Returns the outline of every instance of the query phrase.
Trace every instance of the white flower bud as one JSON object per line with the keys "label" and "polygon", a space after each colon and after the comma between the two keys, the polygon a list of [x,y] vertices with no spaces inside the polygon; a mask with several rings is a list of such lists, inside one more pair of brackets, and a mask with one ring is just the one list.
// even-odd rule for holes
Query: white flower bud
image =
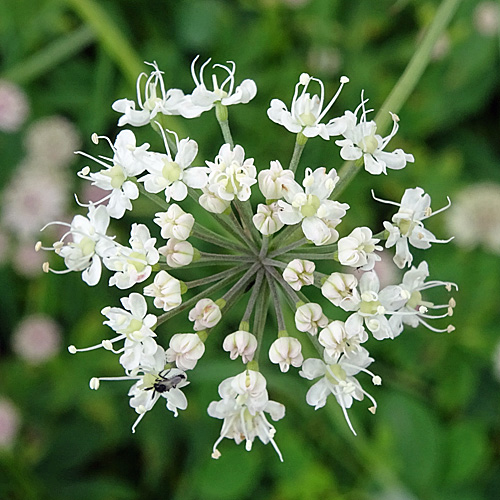
{"label": "white flower bud", "polygon": [[189,313],[189,320],[194,322],[194,330],[197,331],[203,330],[206,328],[211,328],[217,324],[222,317],[220,307],[215,302],[208,298],[206,298],[198,301],[196,305]]}
{"label": "white flower bud", "polygon": [[301,352],[301,344],[296,338],[290,337],[280,337],[274,341],[269,350],[269,358],[272,363],[279,364],[281,372],[287,372],[290,366],[299,367],[302,365],[303,360],[303,356]]}
{"label": "white flower bud", "polygon": [[313,335],[317,335],[318,327],[324,328],[328,323],[328,318],[323,313],[321,306],[315,303],[308,303],[298,307],[295,316],[295,321],[297,329],[303,332],[307,332]]}
{"label": "white flower bud", "polygon": [[165,271],[162,270],[155,275],[154,283],[145,287],[143,292],[145,296],[150,296],[155,297],[154,302],[155,307],[168,311],[178,306],[182,303],[181,290],[180,281],[169,274]]}
{"label": "white flower bud", "polygon": [[166,257],[167,265],[173,268],[183,267],[190,264],[193,260],[194,250],[191,244],[186,241],[180,241],[174,238],[167,241],[166,246],[160,247],[158,250],[159,253]]}
{"label": "white flower bud", "polygon": [[197,334],[176,334],[172,336],[169,345],[169,349],[166,350],[166,354],[167,362],[175,362],[177,367],[182,370],[189,370],[194,368],[198,360],[201,358],[205,351],[205,346]]}
{"label": "white flower bud", "polygon": [[185,240],[190,236],[195,220],[192,214],[184,212],[177,204],[173,204],[168,208],[167,212],[157,212],[154,221],[157,224],[161,227],[161,236],[166,239],[174,238],[178,240]]}
{"label": "white flower bud", "polygon": [[259,188],[267,200],[277,200],[283,197],[284,190],[294,181],[294,175],[292,171],[288,169],[284,170],[279,161],[270,161],[270,169],[262,170],[258,175]]}
{"label": "white flower bud", "polygon": [[361,301],[357,288],[358,282],[355,276],[351,274],[337,273],[332,273],[323,284],[321,288],[322,294],[336,306],[340,307],[346,311],[354,311],[358,309],[359,304]]}
{"label": "white flower bud", "polygon": [[362,343],[368,341],[368,335],[363,327],[363,322],[362,317],[356,314],[350,316],[345,323],[337,320],[333,321],[324,329],[320,333],[318,337],[319,342],[325,349],[325,353],[334,360],[337,361],[343,353],[347,355],[360,351]]}
{"label": "white flower bud", "polygon": [[253,370],[247,370],[234,377],[231,381],[231,388],[237,393],[241,395],[243,394],[247,394],[252,397],[257,397],[266,392],[266,385],[267,383],[265,377],[260,372]]}
{"label": "white flower bud", "polygon": [[233,361],[237,356],[241,356],[243,363],[247,363],[253,359],[257,346],[257,340],[254,335],[246,331],[240,330],[228,335],[223,342],[223,349],[230,353],[230,357]]}
{"label": "white flower bud", "polygon": [[349,236],[342,238],[338,241],[338,257],[341,264],[347,266],[359,268],[365,271],[373,269],[375,262],[381,260],[380,256],[374,253],[376,251],[381,251],[382,247],[376,244],[381,240],[372,237],[372,231],[367,227],[358,227],[353,230]]}
{"label": "white flower bud", "polygon": [[299,291],[303,286],[312,285],[314,282],[314,278],[315,264],[311,261],[300,259],[294,259],[288,264],[283,273],[283,277],[285,280],[294,290]]}
{"label": "white flower bud", "polygon": [[214,193],[210,192],[207,188],[202,188],[203,194],[199,198],[199,202],[202,207],[209,212],[219,214],[224,212],[230,205],[230,201],[224,200],[222,199]]}
{"label": "white flower bud", "polygon": [[274,234],[282,228],[284,224],[280,219],[278,214],[279,214],[280,209],[276,202],[275,202],[270,205],[259,204],[257,208],[257,212],[252,219],[255,226],[262,234],[267,235]]}

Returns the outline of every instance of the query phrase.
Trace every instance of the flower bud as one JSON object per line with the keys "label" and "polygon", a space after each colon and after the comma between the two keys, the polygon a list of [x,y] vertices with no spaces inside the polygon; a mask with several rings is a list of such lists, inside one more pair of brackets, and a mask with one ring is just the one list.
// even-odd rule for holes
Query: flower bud
{"label": "flower bud", "polygon": [[302,365],[303,360],[303,356],[301,352],[301,344],[296,338],[290,337],[280,337],[274,341],[269,350],[269,358],[272,363],[279,364],[281,372],[287,372],[290,366],[299,367]]}
{"label": "flower bud", "polygon": [[276,200],[283,197],[283,192],[290,183],[294,181],[294,175],[292,171],[287,169],[283,169],[279,161],[271,161],[270,164],[271,168],[266,170],[262,170],[258,175],[259,188],[267,200]]}
{"label": "flower bud", "polygon": [[207,328],[211,328],[219,322],[222,317],[220,307],[215,302],[208,298],[206,298],[198,301],[196,305],[189,313],[189,320],[194,322],[194,330],[197,331],[203,330]]}
{"label": "flower bud", "polygon": [[234,377],[231,382],[231,388],[237,393],[241,395],[246,394],[254,398],[259,396],[266,392],[266,385],[267,383],[265,377],[260,372],[253,370],[245,370],[245,371]]}
{"label": "flower bud", "polygon": [[278,216],[280,208],[276,202],[275,202],[270,205],[259,204],[257,208],[257,212],[252,219],[255,226],[262,234],[267,235],[273,234],[280,230],[284,225]]}
{"label": "flower bud", "polygon": [[173,204],[168,208],[167,212],[157,212],[154,221],[157,224],[161,227],[161,236],[166,239],[174,238],[178,240],[185,240],[190,236],[195,220],[192,214],[184,212],[177,204]]}
{"label": "flower bud", "polygon": [[182,370],[189,370],[194,368],[198,360],[201,358],[205,351],[205,346],[197,334],[176,334],[172,336],[169,345],[169,349],[166,350],[166,354],[167,362],[175,362],[177,367]]}
{"label": "flower bud", "polygon": [[314,278],[315,264],[311,261],[300,259],[294,259],[288,264],[283,273],[283,277],[285,280],[294,290],[299,291],[303,286],[312,285],[314,282]]}
{"label": "flower bud", "polygon": [[324,328],[328,323],[328,318],[323,314],[321,306],[315,303],[308,303],[298,307],[295,316],[295,320],[296,326],[299,331],[310,333],[312,335],[316,335],[319,327]]}
{"label": "flower bud", "polygon": [[192,245],[186,241],[180,241],[174,238],[170,238],[167,242],[166,246],[161,247],[158,249],[159,253],[166,257],[167,266],[168,265],[173,268],[183,267],[190,264],[193,260],[194,250]]}
{"label": "flower bud", "polygon": [[372,231],[367,227],[358,227],[353,230],[349,236],[340,239],[338,243],[338,255],[339,261],[342,265],[359,268],[365,271],[373,269],[375,262],[381,260],[380,256],[374,253],[376,251],[381,251],[382,247],[376,244],[381,240],[372,237]]}
{"label": "flower bud", "polygon": [[340,307],[346,311],[354,311],[358,309],[358,306],[361,300],[357,288],[358,282],[355,276],[351,274],[337,273],[332,273],[323,284],[321,288],[322,294],[336,306]]}
{"label": "flower bud", "polygon": [[241,356],[244,364],[252,360],[257,347],[257,340],[254,335],[246,331],[240,330],[228,335],[225,339],[223,345],[224,350],[230,353],[230,357],[233,361],[237,356]]}
{"label": "flower bud", "polygon": [[209,212],[219,214],[224,212],[230,205],[230,201],[224,200],[222,199],[214,193],[205,188],[202,188],[203,194],[199,198],[199,202],[202,207]]}
{"label": "flower bud", "polygon": [[143,292],[145,296],[150,296],[155,297],[154,302],[155,307],[168,311],[173,309],[181,304],[182,302],[180,281],[169,274],[165,271],[162,270],[157,273],[154,279],[154,283],[145,287]]}

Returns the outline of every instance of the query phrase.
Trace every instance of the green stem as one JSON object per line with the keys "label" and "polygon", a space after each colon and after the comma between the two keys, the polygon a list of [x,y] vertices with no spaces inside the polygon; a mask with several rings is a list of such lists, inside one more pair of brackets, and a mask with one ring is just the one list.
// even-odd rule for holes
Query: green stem
{"label": "green stem", "polygon": [[231,301],[235,295],[236,296],[241,290],[244,294],[244,289],[248,283],[255,275],[261,263],[254,263],[247,271],[231,289],[227,291],[222,298],[226,303]]}
{"label": "green stem", "polygon": [[269,288],[263,283],[262,289],[257,299],[256,304],[254,317],[253,332],[257,339],[258,344],[253,360],[257,365],[260,358],[260,352],[262,345],[263,336],[267,318],[268,310]]}
{"label": "green stem", "polygon": [[243,265],[238,267],[229,269],[209,276],[207,277],[194,280],[185,283],[186,287],[190,289],[207,284],[218,281],[228,276],[230,276],[238,272],[243,272],[247,266]]}
{"label": "green stem", "polygon": [[309,242],[306,238],[301,238],[301,239],[294,242],[286,246],[273,251],[267,256],[271,258],[287,253],[289,251],[299,247]]}
{"label": "green stem", "polygon": [[239,215],[243,225],[245,231],[250,238],[252,238],[253,241],[258,247],[261,243],[261,235],[253,223],[253,213],[250,200],[242,202],[236,198],[232,201]]}
{"label": "green stem", "polygon": [[201,258],[199,261],[204,262],[209,262],[207,261],[216,262],[254,262],[255,258],[249,255],[238,255],[224,254],[220,254],[205,252],[200,252]]}
{"label": "green stem", "polygon": [[297,253],[292,252],[286,255],[287,258],[296,259],[305,259],[313,261],[318,260],[334,260],[334,253],[322,254]]}
{"label": "green stem", "polygon": [[253,286],[252,293],[247,305],[245,312],[241,321],[241,323],[245,322],[249,322],[250,318],[255,307],[256,302],[262,287],[264,275],[264,268],[258,271],[255,283]]}
{"label": "green stem", "polygon": [[95,38],[93,31],[86,26],[78,28],[50,44],[33,55],[7,70],[2,75],[1,77],[19,84],[26,84],[47,72],[62,62],[72,57],[91,44]]}
{"label": "green stem", "polygon": [[161,208],[165,210],[169,208],[170,204],[163,198],[156,194],[150,193],[145,189],[143,183],[137,182],[135,183],[138,187],[140,193],[148,198]]}
{"label": "green stem", "polygon": [[270,273],[266,272],[266,277],[273,301],[275,309],[278,326],[278,335],[281,333],[286,331],[286,326],[283,313],[280,302],[277,288],[275,283]]}
{"label": "green stem", "polygon": [[192,236],[204,241],[212,243],[222,248],[230,248],[234,250],[239,252],[248,253],[249,249],[245,246],[237,242],[234,242],[207,228],[195,222],[192,233]]}
{"label": "green stem", "polygon": [[292,226],[288,226],[282,229],[280,233],[275,237],[273,238],[271,248],[276,249],[280,246],[293,238],[296,234],[298,232],[302,230],[301,224],[299,223]]}
{"label": "green stem", "polygon": [[300,132],[296,135],[296,140],[293,153],[292,158],[290,162],[289,169],[294,173],[296,172],[300,159],[306,143],[308,139]]}

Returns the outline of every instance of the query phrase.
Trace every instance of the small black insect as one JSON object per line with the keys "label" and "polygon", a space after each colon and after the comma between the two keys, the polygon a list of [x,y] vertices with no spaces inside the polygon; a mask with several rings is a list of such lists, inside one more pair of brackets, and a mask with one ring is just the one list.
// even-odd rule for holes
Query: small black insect
{"label": "small black insect", "polygon": [[179,373],[170,377],[168,377],[170,370],[166,370],[159,373],[157,378],[152,386],[145,389],[148,390],[154,390],[155,392],[162,393],[166,392],[177,386],[181,382],[186,379],[186,375],[183,373]]}

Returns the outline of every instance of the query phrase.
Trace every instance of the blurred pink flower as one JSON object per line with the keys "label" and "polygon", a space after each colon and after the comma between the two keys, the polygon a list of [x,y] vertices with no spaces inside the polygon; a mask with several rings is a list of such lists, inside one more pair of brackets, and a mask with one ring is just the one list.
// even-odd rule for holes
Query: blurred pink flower
{"label": "blurred pink flower", "polygon": [[26,119],[29,113],[29,106],[27,98],[24,92],[14,83],[4,80],[0,80],[0,131],[9,132],[14,132],[18,131]]}
{"label": "blurred pink flower", "polygon": [[34,364],[39,364],[53,357],[59,352],[61,343],[61,337],[60,328],[56,322],[51,318],[47,316],[39,314],[35,314],[27,317],[19,324],[13,334],[12,343],[12,348],[17,355],[29,363]]}
{"label": "blurred pink flower", "polygon": [[34,242],[30,240],[19,243],[15,249],[11,253],[10,257],[12,261],[12,264],[17,273],[27,278],[34,278],[42,273],[42,267],[43,263],[46,259],[42,252],[36,252]]}
{"label": "blurred pink flower", "polygon": [[19,411],[9,399],[0,396],[0,448],[11,448],[16,438],[20,425],[20,418]]}

